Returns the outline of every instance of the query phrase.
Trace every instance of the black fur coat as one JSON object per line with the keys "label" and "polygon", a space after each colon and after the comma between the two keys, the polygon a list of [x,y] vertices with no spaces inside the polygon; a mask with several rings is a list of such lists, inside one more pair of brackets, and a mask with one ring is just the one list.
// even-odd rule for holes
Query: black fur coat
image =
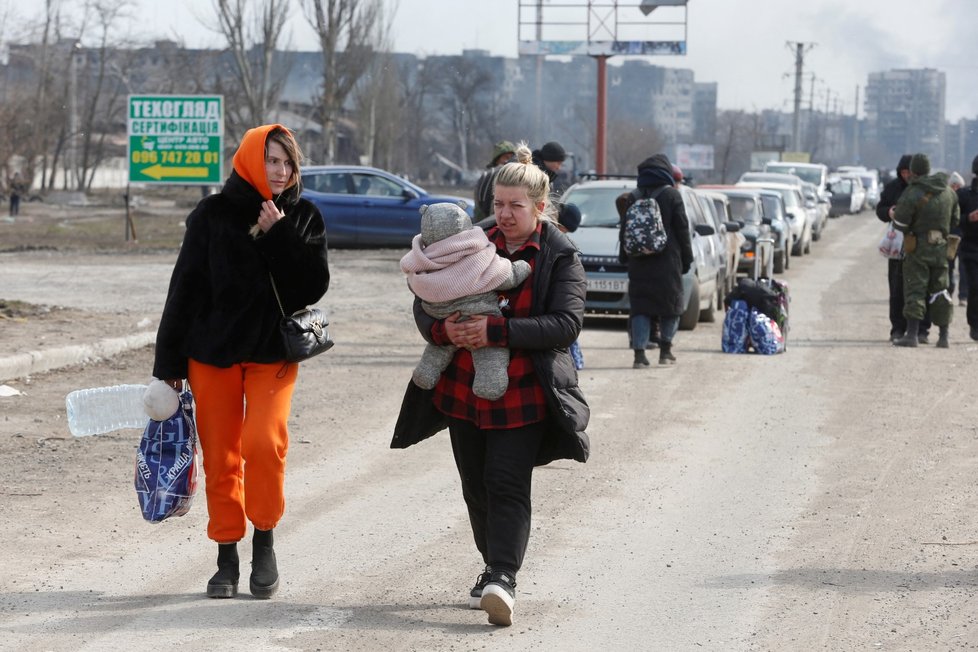
{"label": "black fur coat", "polygon": [[329,283],[325,229],[321,214],[313,204],[299,197],[299,187],[293,186],[274,199],[286,216],[256,238],[248,233],[257,221],[263,197],[233,171],[221,193],[203,199],[187,219],[187,230],[172,276],[157,336],[153,377],[164,379],[186,379],[188,359],[223,368],[242,362],[272,363],[285,359],[277,324],[281,317],[268,274],[272,273],[287,314],[318,301],[325,294]]}

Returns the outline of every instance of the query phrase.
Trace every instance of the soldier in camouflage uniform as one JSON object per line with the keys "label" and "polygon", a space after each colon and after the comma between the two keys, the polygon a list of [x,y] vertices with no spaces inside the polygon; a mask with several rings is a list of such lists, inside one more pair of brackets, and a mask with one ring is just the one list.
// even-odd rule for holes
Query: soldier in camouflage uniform
{"label": "soldier in camouflage uniform", "polygon": [[[952,318],[953,304],[948,289],[947,237],[951,229],[958,226],[960,213],[956,194],[948,187],[946,174],[940,173],[931,175],[929,159],[923,154],[915,154],[910,161],[911,180],[909,185],[891,211],[891,218],[895,228],[905,233],[905,255],[903,266],[905,301],[904,314],[907,319],[907,333],[893,342],[897,346],[914,347],[918,345],[917,332],[919,323],[929,305],[931,319],[939,328],[938,348],[948,348],[948,327]],[[916,247],[912,252],[908,251],[907,240],[916,237]]]}

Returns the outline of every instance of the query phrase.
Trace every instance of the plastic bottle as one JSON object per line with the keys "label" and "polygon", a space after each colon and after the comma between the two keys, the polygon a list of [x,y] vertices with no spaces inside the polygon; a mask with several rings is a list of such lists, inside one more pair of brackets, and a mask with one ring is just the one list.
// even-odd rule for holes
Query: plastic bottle
{"label": "plastic bottle", "polygon": [[104,433],[127,428],[144,428],[148,420],[142,401],[142,396],[148,386],[136,384],[126,384],[114,386],[93,388],[73,391],[66,396],[67,419],[70,432],[75,436],[85,436]]}

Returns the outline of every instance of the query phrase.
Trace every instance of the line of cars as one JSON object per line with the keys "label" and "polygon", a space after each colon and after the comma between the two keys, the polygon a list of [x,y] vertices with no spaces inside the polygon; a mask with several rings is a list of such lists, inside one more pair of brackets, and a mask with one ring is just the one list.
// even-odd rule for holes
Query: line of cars
{"label": "line of cars", "polygon": [[[737,276],[751,274],[755,264],[756,239],[763,232],[770,232],[775,240],[773,268],[778,275],[790,267],[790,257],[810,254],[813,242],[820,239],[828,223],[831,196],[826,189],[828,174],[825,165],[794,163],[792,171],[775,169],[745,173],[735,185],[678,186],[688,218],[695,263],[683,278],[685,310],[680,320],[680,329],[692,330],[699,321],[715,321],[716,312],[722,311],[725,296],[734,286]],[[614,204],[617,196],[636,187],[634,178],[580,180],[563,194],[562,201],[577,204],[582,216],[580,227],[572,236],[579,248],[587,276],[588,289],[585,307],[588,312],[600,314],[627,314],[629,308],[627,267],[619,262],[618,215]],[[800,176],[803,166],[807,177]]]}

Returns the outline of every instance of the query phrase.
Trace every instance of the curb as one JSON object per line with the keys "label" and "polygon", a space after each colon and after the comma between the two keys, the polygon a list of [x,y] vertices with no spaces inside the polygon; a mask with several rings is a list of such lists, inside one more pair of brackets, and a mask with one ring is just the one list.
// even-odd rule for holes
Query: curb
{"label": "curb", "polygon": [[0,358],[0,382],[11,380],[93,360],[107,358],[127,351],[155,343],[156,332],[149,331],[116,338],[107,338],[90,345],[74,345],[44,350],[30,351]]}

